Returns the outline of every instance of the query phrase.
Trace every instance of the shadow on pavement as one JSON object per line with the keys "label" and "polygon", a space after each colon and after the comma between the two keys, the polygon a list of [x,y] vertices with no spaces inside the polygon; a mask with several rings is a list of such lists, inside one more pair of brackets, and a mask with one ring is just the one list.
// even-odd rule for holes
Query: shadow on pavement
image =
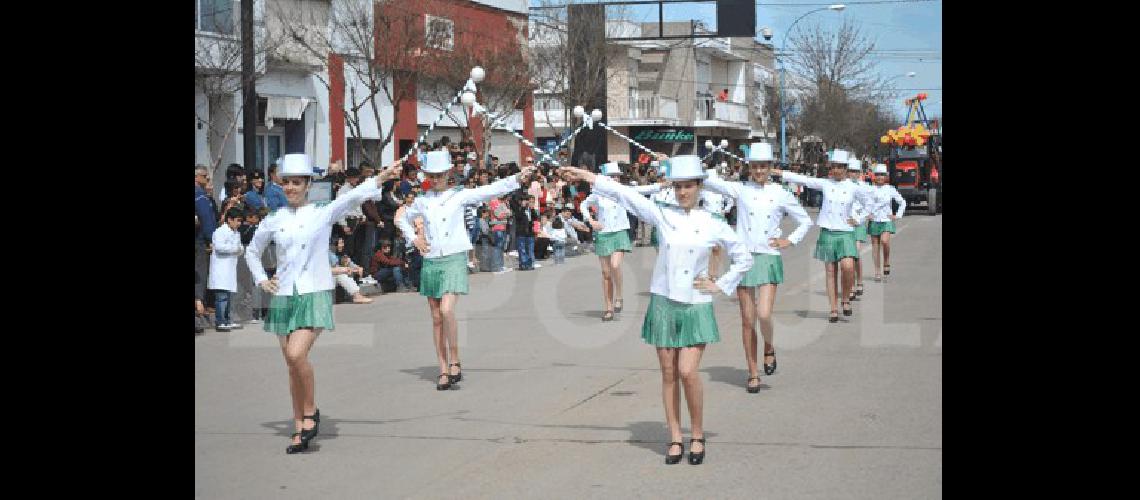
{"label": "shadow on pavement", "polygon": [[[739,367],[719,366],[705,368],[699,371],[708,373],[710,377],[710,381],[715,382],[723,383],[743,389],[747,386],[749,374],[747,370]],[[770,389],[769,385],[763,382],[764,376],[761,370],[760,375],[761,379],[760,390],[763,391]]]}

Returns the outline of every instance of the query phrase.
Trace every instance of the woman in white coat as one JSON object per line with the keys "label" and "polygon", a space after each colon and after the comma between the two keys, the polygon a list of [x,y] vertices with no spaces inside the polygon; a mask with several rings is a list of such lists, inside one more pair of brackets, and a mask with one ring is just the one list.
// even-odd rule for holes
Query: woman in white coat
{"label": "woman in white coat", "polygon": [[[880,248],[882,252],[883,273],[890,275],[890,243],[892,236],[896,231],[894,220],[902,217],[906,207],[906,201],[898,192],[896,188],[888,183],[889,176],[886,164],[876,164],[873,171],[872,201],[868,208],[870,219],[868,233],[871,239],[875,271],[874,281],[878,282],[882,280],[880,272]],[[895,200],[900,205],[896,213],[891,213],[891,200]]]}
{"label": "woman in white coat", "polygon": [[[771,145],[766,143],[752,143],[749,152],[750,169],[742,173],[743,182],[729,182],[710,176],[705,182],[705,189],[722,194],[735,201],[737,208],[736,232],[751,254],[753,265],[736,288],[742,318],[742,338],[749,374],[745,389],[751,394],[759,391],[760,381],[757,359],[757,340],[755,325],[758,318],[764,342],[764,370],[766,375],[773,375],[777,366],[774,349],[774,327],[771,316],[778,285],[783,282],[783,268],[780,250],[802,241],[811,225],[811,219],[794,195],[779,184],[770,181],[770,171],[774,158]],[[788,238],[780,238],[780,224],[783,216],[791,215],[799,224]]]}
{"label": "woman in white coat", "polygon": [[[259,287],[273,295],[264,324],[265,331],[277,334],[289,371],[289,383],[296,431],[286,452],[290,454],[307,450],[310,441],[319,433],[319,412],[315,403],[315,375],[307,355],[318,335],[325,329],[333,329],[333,290],[335,286],[327,252],[333,224],[351,208],[367,200],[381,198],[381,183],[399,175],[396,163],[385,169],[376,177],[364,180],[361,184],[330,202],[308,203],[307,196],[314,172],[309,158],[303,154],[288,154],[282,158],[279,172],[288,205],[272,212],[258,227],[245,253],[246,262]],[[262,266],[261,254],[271,241],[275,244],[277,256],[277,272],[271,280]]]}
{"label": "woman in white coat", "polygon": [[[753,263],[746,248],[729,226],[698,206],[704,172],[698,156],[688,155],[668,160],[668,179],[673,181],[678,206],[659,205],[649,200],[639,191],[608,178],[577,168],[569,167],[559,170],[570,180],[592,182],[597,193],[615,200],[640,218],[656,226],[661,240],[650,287],[651,297],[642,329],[642,340],[656,347],[663,380],[662,394],[671,442],[666,454],[666,464],[676,464],[684,453],[680,423],[680,387],[683,386],[691,420],[690,464],[700,464],[705,456],[703,432],[703,389],[699,374],[699,365],[706,344],[719,341],[719,332],[713,310],[712,294],[719,292],[730,294]],[[718,245],[727,248],[733,264],[718,281],[709,280],[707,267],[711,248]]]}
{"label": "woman in white coat", "polygon": [[[833,150],[829,155],[829,178],[816,178],[777,169],[771,169],[771,175],[782,175],[785,181],[799,184],[821,191],[823,199],[816,223],[821,227],[813,256],[824,263],[827,277],[826,286],[831,308],[829,322],[838,323],[838,301],[842,302],[844,316],[852,315],[849,298],[854,282],[854,266],[853,259],[857,254],[854,229],[856,225],[854,203],[857,199],[866,205],[870,204],[869,187],[859,186],[848,179],[846,173],[849,155],[844,150]],[[841,275],[841,288],[836,282]]]}
{"label": "woman in white coat", "polygon": [[[519,189],[535,170],[533,166],[524,167],[519,174],[502,179],[491,184],[471,189],[460,187],[448,189],[447,178],[452,167],[450,153],[446,151],[430,151],[425,156],[423,171],[431,183],[431,190],[419,197],[395,220],[409,246],[414,245],[423,257],[419,291],[427,300],[432,318],[434,339],[440,370],[436,390],[446,390],[462,379],[462,375],[454,310],[459,294],[468,294],[467,252],[473,248],[465,225],[464,206],[485,202]],[[417,235],[413,222],[416,218],[423,218],[423,234]]]}
{"label": "woman in white coat", "polygon": [[[632,243],[628,237],[629,218],[625,208],[612,199],[592,191],[579,205],[584,220],[595,230],[595,253],[598,257],[602,273],[602,283],[605,308],[602,317],[603,322],[613,320],[615,311],[620,313],[623,307],[623,298],[621,265],[624,253],[632,252]],[[604,175],[615,177],[622,175],[621,169],[615,162],[602,164],[601,170]],[[596,207],[598,214],[595,220],[588,207]]]}

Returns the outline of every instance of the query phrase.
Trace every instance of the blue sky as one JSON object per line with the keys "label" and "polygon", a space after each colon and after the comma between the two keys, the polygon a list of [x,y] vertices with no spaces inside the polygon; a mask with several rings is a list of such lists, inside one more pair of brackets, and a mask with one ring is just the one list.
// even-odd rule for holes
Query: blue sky
{"label": "blue sky", "polygon": [[[892,80],[895,87],[902,89],[897,101],[897,112],[901,120],[906,108],[902,100],[920,92],[926,92],[929,97],[924,103],[928,116],[941,115],[942,107],[942,37],[942,1],[910,1],[903,3],[859,4],[860,0],[850,2],[836,1],[847,5],[841,12],[825,10],[810,14],[796,25],[797,30],[815,25],[834,30],[846,19],[860,24],[865,34],[875,42],[877,50],[893,51],[889,54],[872,54],[880,74],[888,78],[905,75]],[[819,0],[756,0],[757,31],[766,26],[773,30],[772,43],[780,44],[789,26],[798,16],[828,4]],[[709,26],[715,26],[715,3],[683,3],[665,6],[666,21],[682,20],[688,18],[702,20]],[[657,21],[657,5],[628,6],[635,20]],[[894,50],[917,51],[922,53],[899,53]],[[916,77],[905,77],[911,71],[916,72]],[[538,5],[532,0],[530,5]]]}

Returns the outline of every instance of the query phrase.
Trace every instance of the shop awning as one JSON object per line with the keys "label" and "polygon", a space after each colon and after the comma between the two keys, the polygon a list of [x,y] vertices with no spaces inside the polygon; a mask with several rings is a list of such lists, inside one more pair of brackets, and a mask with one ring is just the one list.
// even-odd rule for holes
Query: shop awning
{"label": "shop awning", "polygon": [[307,106],[315,100],[303,97],[279,96],[267,96],[267,104],[265,118],[268,121],[276,119],[289,120],[297,120],[301,119]]}

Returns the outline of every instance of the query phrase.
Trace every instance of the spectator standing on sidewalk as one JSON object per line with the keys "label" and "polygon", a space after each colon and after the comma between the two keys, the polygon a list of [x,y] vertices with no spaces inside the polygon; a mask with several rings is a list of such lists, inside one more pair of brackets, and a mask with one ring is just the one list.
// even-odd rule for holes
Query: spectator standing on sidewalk
{"label": "spectator standing on sidewalk", "polygon": [[278,174],[278,163],[275,162],[269,166],[268,172],[269,180],[264,189],[265,201],[268,208],[272,211],[288,205],[288,202],[282,186],[280,177]]}
{"label": "spectator standing on sidewalk", "polygon": [[517,208],[514,212],[514,218],[516,245],[519,256],[519,270],[534,270],[533,264],[534,252],[534,222],[538,220],[537,211],[530,207],[530,198],[520,197]]}
{"label": "spectator standing on sidewalk", "polygon": [[509,205],[505,201],[500,198],[495,198],[489,201],[490,213],[490,220],[492,235],[492,242],[495,247],[494,256],[494,261],[491,267],[498,273],[504,273],[510,270],[504,266],[504,254],[506,250],[507,239],[507,224],[512,216],[512,212]]}
{"label": "spectator standing on sidewalk", "polygon": [[261,172],[255,171],[249,173],[248,178],[247,187],[244,194],[244,200],[247,205],[256,209],[261,209],[267,207],[265,199],[263,195],[264,187],[264,180]]}
{"label": "spectator standing on sidewalk", "polygon": [[225,214],[225,223],[216,229],[212,236],[213,250],[210,257],[210,272],[206,287],[214,292],[215,300],[216,329],[220,332],[226,332],[241,326],[232,321],[230,310],[231,297],[238,291],[237,280],[237,262],[243,250],[238,229],[242,222],[243,213],[236,209],[232,209]]}

